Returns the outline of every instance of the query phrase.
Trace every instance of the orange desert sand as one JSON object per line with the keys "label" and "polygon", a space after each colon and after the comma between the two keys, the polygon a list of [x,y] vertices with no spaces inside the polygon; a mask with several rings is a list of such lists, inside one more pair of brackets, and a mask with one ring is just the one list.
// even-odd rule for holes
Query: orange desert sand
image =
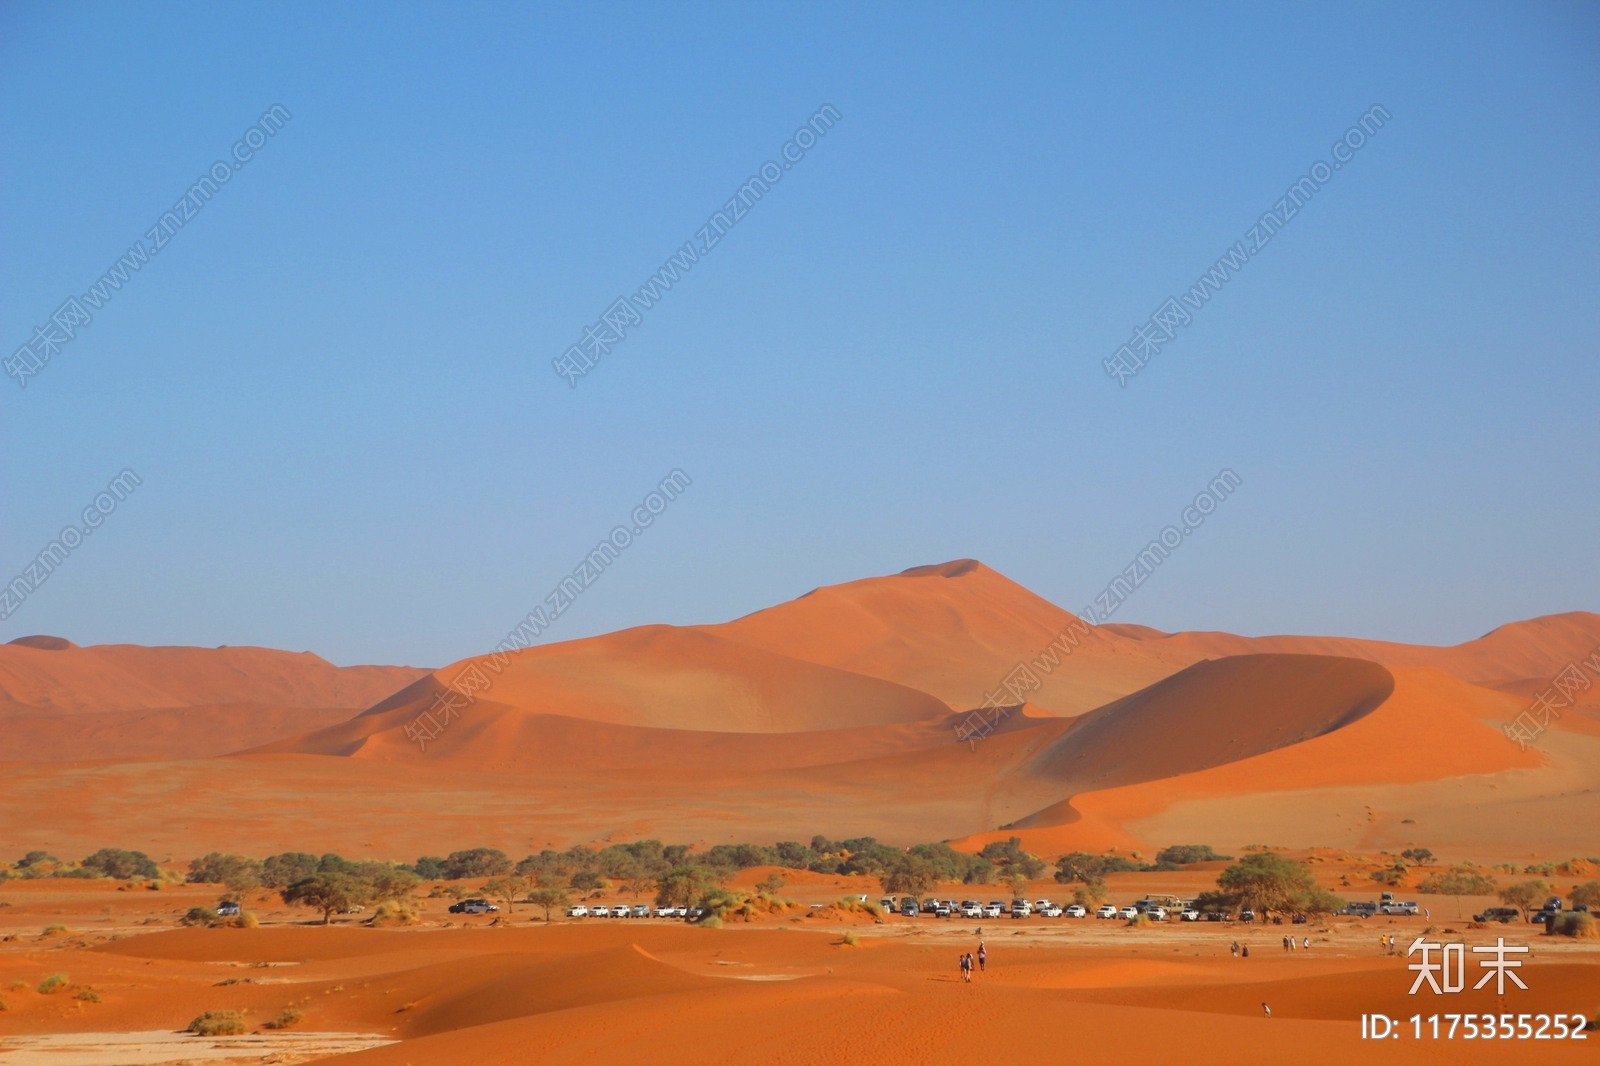
{"label": "orange desert sand", "polygon": [[[648,838],[696,845],[870,835],[894,846],[945,839],[964,852],[1010,836],[1049,861],[1070,850],[1150,854],[1171,843],[1285,847],[1339,894],[1375,899],[1378,852],[1425,845],[1447,862],[1532,864],[1600,853],[1600,684],[1578,691],[1535,741],[1521,747],[1502,732],[1561,671],[1600,652],[1600,615],[1580,611],[1513,623],[1449,649],[1348,638],[1163,633],[1130,623],[1090,626],[973,560],[836,585],[722,625],[644,627],[428,669],[334,666],[314,655],[255,648],[77,647],[58,637],[29,637],[0,648],[0,860],[38,849],[76,860],[103,846],[141,850],[175,872],[204,852],[336,851],[351,859],[401,860],[486,845],[511,855]],[[1361,1041],[1362,1013],[1595,1011],[1600,1008],[1600,941],[1535,936],[1529,924],[1467,930],[1467,915],[1498,900],[1418,897],[1433,917],[1343,918],[1291,928],[1199,923],[1141,929],[1092,920],[874,919],[830,906],[847,892],[880,896],[877,879],[782,870],[797,909],[714,930],[655,920],[554,920],[525,905],[494,920],[445,914],[443,899],[426,899],[420,927],[381,930],[352,915],[328,927],[262,893],[258,929],[174,928],[187,907],[216,902],[216,885],[130,891],[114,880],[0,881],[0,1065],[139,1062],[527,1063],[944,1063],[1028,1055],[1040,1060],[1394,1062],[1592,1061],[1600,1042]],[[1426,927],[1476,946],[1501,935],[1534,948],[1522,972],[1532,991],[1467,991],[1446,1001],[1411,998],[1403,948]],[[1176,872],[1111,874],[1110,900],[1211,889],[1222,862]],[[406,728],[464,677],[476,698],[423,751]],[[960,743],[956,731],[1006,678],[1021,682],[996,728]],[[245,1010],[251,1036],[173,1036],[202,1010]],[[975,948],[981,925],[991,964],[970,986],[959,980],[956,955]],[[58,971],[100,1000],[32,989]],[[293,1031],[259,1029],[287,1005],[306,1014]],[[1003,896],[998,886],[945,885],[940,896]],[[1313,938],[1310,950],[1280,950],[1287,931]],[[1071,895],[1048,879],[1030,886],[1030,897]],[[1377,948],[1392,932],[1403,955]]]}

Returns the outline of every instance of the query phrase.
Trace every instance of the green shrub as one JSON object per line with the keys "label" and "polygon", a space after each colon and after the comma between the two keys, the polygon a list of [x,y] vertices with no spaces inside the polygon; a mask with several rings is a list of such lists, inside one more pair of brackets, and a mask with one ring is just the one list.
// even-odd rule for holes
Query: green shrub
{"label": "green shrub", "polygon": [[705,928],[721,928],[723,924],[722,918],[712,913],[700,920],[697,924]]}
{"label": "green shrub", "polygon": [[101,1002],[101,996],[93,990],[88,988],[82,988],[76,993],[74,998],[83,1001],[97,1003]]}
{"label": "green shrub", "polygon": [[64,925],[57,924],[53,924],[46,927],[41,934],[43,936],[66,935],[72,931]]}
{"label": "green shrub", "polygon": [[855,931],[846,931],[843,935],[843,944],[849,946],[855,946],[859,943],[859,938]]}
{"label": "green shrub", "polygon": [[196,906],[190,908],[184,917],[179,920],[181,924],[187,926],[212,926],[217,924],[221,919],[215,910],[208,907]]}
{"label": "green shrub", "polygon": [[125,880],[133,877],[154,878],[160,875],[159,868],[149,856],[139,851],[128,851],[112,848],[103,848],[83,860],[82,867],[96,870],[108,877]]}
{"label": "green shrub", "polygon": [[207,1011],[196,1017],[186,1029],[201,1036],[239,1035],[248,1031],[240,1011],[224,1010],[222,1011]]}
{"label": "green shrub", "polygon": [[1205,861],[1232,860],[1233,856],[1216,853],[1209,844],[1188,844],[1186,845],[1172,845],[1159,851],[1156,855],[1157,864],[1168,863],[1184,865]]}
{"label": "green shrub", "polygon": [[286,1007],[275,1019],[264,1024],[263,1028],[276,1030],[289,1028],[299,1023],[303,1018],[302,1012],[292,1007]]}
{"label": "green shrub", "polygon": [[36,991],[41,994],[49,994],[69,984],[71,979],[64,973],[57,973],[45,977],[36,987]]}
{"label": "green shrub", "polygon": [[1559,935],[1577,938],[1600,938],[1600,925],[1591,913],[1581,912],[1564,912],[1555,916],[1547,923],[1546,932],[1550,935]]}

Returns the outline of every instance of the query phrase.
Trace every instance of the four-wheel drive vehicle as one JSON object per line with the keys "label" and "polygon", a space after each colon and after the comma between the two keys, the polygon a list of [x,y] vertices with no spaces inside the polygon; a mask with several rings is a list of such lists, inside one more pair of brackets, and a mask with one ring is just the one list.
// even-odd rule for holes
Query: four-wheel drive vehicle
{"label": "four-wheel drive vehicle", "polygon": [[983,907],[983,916],[987,918],[1001,918],[1005,912],[1005,905],[999,901],[992,901]]}
{"label": "four-wheel drive vehicle", "polygon": [[639,904],[632,907],[632,917],[650,917],[650,907],[647,905]]}
{"label": "four-wheel drive vehicle", "polygon": [[589,913],[588,907],[581,904],[570,907],[567,911],[567,916],[571,918],[578,918],[587,916]]}
{"label": "four-wheel drive vehicle", "polygon": [[1033,902],[1031,906],[1033,910],[1041,912],[1053,906],[1052,901],[1045,899],[1040,899]]}
{"label": "four-wheel drive vehicle", "polygon": [[1149,906],[1144,913],[1153,921],[1164,922],[1168,920],[1168,912],[1164,907],[1158,906]]}
{"label": "four-wheel drive vehicle", "polygon": [[1119,912],[1114,905],[1106,904],[1099,907],[1096,912],[1096,917],[1100,919],[1106,919],[1115,918]]}
{"label": "four-wheel drive vehicle", "polygon": [[892,913],[896,912],[899,908],[896,900],[892,897],[884,897],[879,900],[880,906],[887,912]]}
{"label": "four-wheel drive vehicle", "polygon": [[934,914],[942,902],[936,898],[929,897],[922,902],[921,908],[923,913]]}
{"label": "four-wheel drive vehicle", "polygon": [[589,916],[596,917],[610,917],[610,907],[607,905],[596,905],[589,910]]}
{"label": "four-wheel drive vehicle", "polygon": [[1252,910],[1247,909],[1240,912],[1240,921],[1247,923],[1253,923],[1256,917],[1255,912]]}
{"label": "four-wheel drive vehicle", "polygon": [[449,913],[476,914],[493,913],[499,911],[499,907],[482,898],[466,899],[448,907]]}
{"label": "four-wheel drive vehicle", "polygon": [[1010,904],[1010,912],[1014,918],[1019,918],[1028,916],[1032,911],[1032,906],[1026,899],[1013,899]]}
{"label": "four-wheel drive vehicle", "polygon": [[1191,908],[1192,909],[1186,909],[1180,912],[1180,920],[1186,922],[1198,922],[1201,916],[1200,912]]}
{"label": "four-wheel drive vehicle", "polygon": [[1388,901],[1381,904],[1379,908],[1380,913],[1387,915],[1416,915],[1419,911],[1419,905],[1415,902]]}
{"label": "four-wheel drive vehicle", "polygon": [[241,907],[237,902],[229,901],[223,901],[216,907],[216,913],[220,916],[226,917],[231,916],[238,916],[241,912]]}
{"label": "four-wheel drive vehicle", "polygon": [[1563,897],[1553,896],[1548,898],[1541,909],[1548,911],[1555,911],[1560,912],[1563,908]]}
{"label": "four-wheel drive vehicle", "polygon": [[1038,911],[1042,917],[1057,918],[1063,915],[1063,908],[1052,903]]}
{"label": "four-wheel drive vehicle", "polygon": [[1350,901],[1344,909],[1345,913],[1351,916],[1366,918],[1375,915],[1378,909],[1378,903],[1371,901]]}
{"label": "four-wheel drive vehicle", "polygon": [[917,917],[920,912],[920,907],[916,900],[908,898],[902,902],[899,909],[901,914],[905,917]]}
{"label": "four-wheel drive vehicle", "polygon": [[960,909],[961,915],[966,918],[979,918],[983,917],[983,907],[978,901],[972,900],[962,902]]}
{"label": "four-wheel drive vehicle", "polygon": [[1140,912],[1134,907],[1130,905],[1122,908],[1117,912],[1118,917],[1129,920],[1137,917]]}
{"label": "four-wheel drive vehicle", "polygon": [[1491,922],[1509,923],[1515,921],[1520,917],[1517,909],[1512,907],[1489,907],[1486,911],[1473,916],[1473,921],[1486,923]]}
{"label": "four-wheel drive vehicle", "polygon": [[949,918],[953,913],[951,908],[945,901],[938,901],[934,913],[936,917]]}
{"label": "four-wheel drive vehicle", "polygon": [[1085,907],[1077,904],[1073,904],[1064,908],[1064,913],[1067,917],[1076,918],[1085,918],[1088,912]]}

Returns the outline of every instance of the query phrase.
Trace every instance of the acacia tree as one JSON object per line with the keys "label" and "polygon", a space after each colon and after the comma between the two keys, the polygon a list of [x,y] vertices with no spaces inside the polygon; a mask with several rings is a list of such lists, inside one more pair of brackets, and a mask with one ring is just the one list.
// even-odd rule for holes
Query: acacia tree
{"label": "acacia tree", "polygon": [[1543,879],[1537,878],[1513,884],[1499,891],[1499,897],[1504,903],[1518,908],[1524,918],[1528,917],[1528,912],[1533,909],[1534,905],[1542,902],[1551,892],[1551,885]]}
{"label": "acacia tree", "polygon": [[1244,906],[1266,913],[1288,911],[1297,897],[1316,888],[1313,877],[1304,865],[1273,852],[1262,851],[1249,853],[1242,860],[1227,868],[1217,879],[1218,886],[1225,892],[1236,894]]}
{"label": "acacia tree", "polygon": [[552,909],[559,907],[564,908],[570,905],[570,898],[566,892],[558,888],[545,887],[534,890],[527,898],[527,902],[544,910],[545,922],[550,923]]}
{"label": "acacia tree", "polygon": [[1570,894],[1570,901],[1575,910],[1578,906],[1587,906],[1592,911],[1600,909],[1600,880],[1592,880],[1574,887]]}
{"label": "acacia tree", "polygon": [[933,889],[939,881],[939,871],[933,862],[915,855],[904,855],[889,868],[883,877],[882,884],[885,892],[915,896],[919,897]]}
{"label": "acacia tree", "polygon": [[1485,895],[1495,891],[1496,880],[1470,867],[1463,866],[1430,875],[1418,884],[1417,889],[1420,893],[1455,896],[1457,902],[1458,918],[1461,917],[1461,897],[1465,895]]}
{"label": "acacia tree", "polygon": [[509,913],[514,911],[514,904],[517,899],[525,894],[531,886],[528,880],[521,877],[512,876],[491,879],[482,887],[485,894],[506,904]]}
{"label": "acacia tree", "polygon": [[307,906],[323,910],[325,925],[331,924],[331,913],[352,909],[368,902],[371,897],[371,885],[348,875],[336,873],[321,873],[298,881],[283,889],[280,894],[286,904]]}

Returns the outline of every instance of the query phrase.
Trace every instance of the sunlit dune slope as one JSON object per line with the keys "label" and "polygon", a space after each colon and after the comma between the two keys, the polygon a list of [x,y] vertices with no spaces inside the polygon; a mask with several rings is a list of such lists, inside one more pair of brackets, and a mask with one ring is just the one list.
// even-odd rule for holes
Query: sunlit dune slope
{"label": "sunlit dune slope", "polygon": [[1166,648],[1178,654],[1209,657],[1267,652],[1333,655],[1367,659],[1389,666],[1435,667],[1471,683],[1494,685],[1524,679],[1551,678],[1570,663],[1580,662],[1600,649],[1600,614],[1579,611],[1543,616],[1498,627],[1482,637],[1449,648],[1342,637],[1286,636],[1246,637],[1220,632],[1184,632],[1168,634],[1139,625],[1110,624],[1100,627],[1155,648]]}
{"label": "sunlit dune slope", "polygon": [[[722,732],[784,733],[943,719],[951,710],[937,699],[911,688],[738,644],[700,630],[650,625],[588,639],[541,646],[510,655],[478,657],[450,665],[376,705],[341,730],[331,730],[307,747],[277,750],[316,750],[329,754],[350,754],[359,740],[387,731],[397,731],[434,705],[436,695],[448,684],[474,695],[474,702],[441,740],[458,749],[470,737],[493,746],[509,741],[525,715],[557,715],[599,723]],[[501,761],[491,749],[482,753],[489,761]]]}
{"label": "sunlit dune slope", "polygon": [[0,646],[0,711],[21,712],[80,713],[252,703],[284,707],[329,708],[369,706],[427,672],[411,667],[373,666],[338,667],[309,652],[296,653],[256,647],[144,647],[130,644],[78,647],[60,639],[32,637]]}
{"label": "sunlit dune slope", "polygon": [[171,708],[75,713],[71,714],[15,712],[4,716],[5,743],[0,746],[0,762],[22,760],[33,762],[70,762],[110,759],[194,759],[220,755],[321,729],[348,720],[357,709],[286,707],[255,703],[242,703]]}
{"label": "sunlit dune slope", "polygon": [[[819,588],[799,598],[702,631],[754,647],[906,685],[931,693],[955,707],[976,707],[1020,664],[1026,664],[1043,686],[1025,694],[1032,703],[1058,714],[1079,714],[1163,678],[1200,657],[1184,649],[1168,650],[1094,628],[984,565],[971,559],[909,569],[899,574]],[[1052,653],[1046,650],[1066,632],[1077,646],[1061,641]]]}

